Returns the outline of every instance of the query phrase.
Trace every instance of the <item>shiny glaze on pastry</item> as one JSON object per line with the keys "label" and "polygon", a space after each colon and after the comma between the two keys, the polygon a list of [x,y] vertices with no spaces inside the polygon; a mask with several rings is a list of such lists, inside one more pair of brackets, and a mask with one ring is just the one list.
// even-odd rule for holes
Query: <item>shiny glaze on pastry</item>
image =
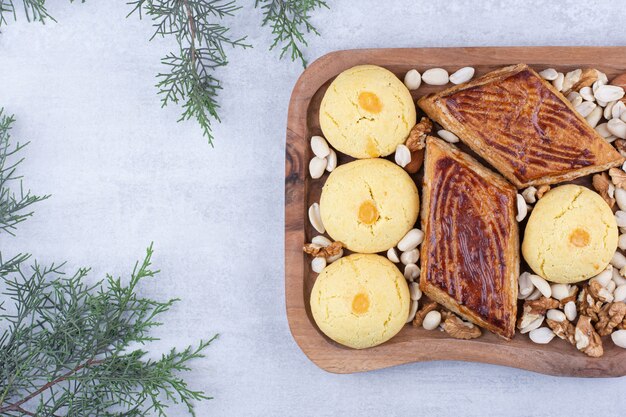
{"label": "shiny glaze on pastry", "polygon": [[475,323],[508,339],[513,337],[516,316],[517,296],[517,279],[519,268],[519,248],[517,222],[515,218],[516,190],[501,177],[489,171],[472,158],[440,140],[429,137],[427,141],[422,218],[425,240],[421,250],[422,268],[421,288],[431,298]]}
{"label": "shiny glaze on pastry", "polygon": [[460,85],[420,99],[418,104],[428,115],[457,136],[516,186],[522,188],[532,185],[552,184],[608,169],[623,162],[621,155],[588,124],[565,97],[527,65],[521,64],[494,71],[465,85]]}

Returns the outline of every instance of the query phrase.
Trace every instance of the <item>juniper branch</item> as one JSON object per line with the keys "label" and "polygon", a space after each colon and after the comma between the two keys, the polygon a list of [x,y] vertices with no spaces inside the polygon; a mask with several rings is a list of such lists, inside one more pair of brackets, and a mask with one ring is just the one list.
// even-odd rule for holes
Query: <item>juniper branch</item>
{"label": "juniper branch", "polygon": [[226,48],[247,48],[251,46],[244,42],[247,37],[232,37],[229,29],[224,24],[224,19],[233,15],[239,8],[234,1],[214,0],[132,0],[127,3],[133,7],[128,16],[137,13],[141,18],[144,14],[153,21],[154,32],[151,39],[157,36],[172,36],[176,39],[178,48],[164,57],[161,61],[167,70],[157,75],[158,82],[156,86],[161,97],[162,107],[172,103],[181,104],[183,111],[179,121],[196,118],[209,142],[213,145],[212,120],[219,121],[217,96],[221,86],[215,75],[215,70],[228,64]]}
{"label": "juniper branch", "polygon": [[12,312],[0,315],[0,326],[5,329],[0,336],[0,415],[31,416],[142,416],[154,414],[164,417],[171,402],[183,404],[190,414],[194,416],[194,402],[210,398],[201,391],[190,388],[181,374],[190,370],[189,362],[202,356],[215,337],[180,351],[172,349],[157,360],[146,359],[144,350],[131,348],[135,343],[145,344],[156,339],[148,334],[152,328],[161,324],[158,318],[178,300],[159,301],[140,297],[136,292],[141,281],[154,276],[159,272],[151,269],[152,245],[143,261],[136,264],[127,285],[121,279],[108,275],[105,280],[90,285],[85,282],[89,269],[80,269],[71,277],[64,276],[63,265],[42,266],[34,262],[30,270],[23,266],[23,260],[2,278],[6,295],[14,304]]}

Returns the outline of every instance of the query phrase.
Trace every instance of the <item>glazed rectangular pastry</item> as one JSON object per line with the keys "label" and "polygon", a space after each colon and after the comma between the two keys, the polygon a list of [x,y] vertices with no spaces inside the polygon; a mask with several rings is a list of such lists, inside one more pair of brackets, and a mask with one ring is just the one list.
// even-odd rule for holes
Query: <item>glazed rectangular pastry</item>
{"label": "glazed rectangular pastry", "polygon": [[519,251],[518,226],[515,216],[517,190],[502,177],[488,170],[471,157],[437,138],[427,137],[421,220],[425,238],[421,248],[421,272],[420,287],[431,299],[471,321],[507,339],[514,337],[517,306],[517,282],[519,271]]}
{"label": "glazed rectangular pastry", "polygon": [[417,104],[433,119],[446,129],[454,133],[473,150],[519,188],[535,185],[551,184],[606,170],[622,163],[625,159],[592,128],[563,95],[524,63],[491,72],[466,84],[459,85],[420,99]]}

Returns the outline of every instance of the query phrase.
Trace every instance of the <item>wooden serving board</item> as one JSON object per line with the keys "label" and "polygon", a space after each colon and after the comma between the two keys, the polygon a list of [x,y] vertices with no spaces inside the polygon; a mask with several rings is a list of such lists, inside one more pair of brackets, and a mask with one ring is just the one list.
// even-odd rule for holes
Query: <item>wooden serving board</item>
{"label": "wooden serving board", "polygon": [[[302,246],[318,233],[309,225],[307,210],[312,203],[319,201],[321,188],[327,177],[327,172],[321,179],[313,180],[308,174],[308,163],[312,156],[308,139],[313,135],[321,135],[318,118],[320,102],[327,87],[334,77],[344,70],[359,64],[375,64],[389,69],[401,79],[408,70],[415,68],[422,72],[428,68],[439,67],[447,69],[450,73],[464,66],[474,66],[477,76],[506,65],[526,63],[539,70],[551,67],[563,72],[578,68],[593,67],[606,73],[609,79],[626,72],[626,47],[490,47],[486,48],[437,48],[352,50],[333,52],[322,57],[309,66],[299,78],[293,90],[289,106],[286,145],[285,200],[285,287],[287,316],[292,335],[306,356],[321,368],[334,373],[360,372],[413,362],[437,360],[457,360],[481,362],[513,367],[559,376],[608,377],[626,375],[626,350],[618,347],[604,337],[605,355],[600,358],[590,358],[578,351],[566,341],[556,338],[548,345],[536,345],[525,335],[518,334],[508,343],[485,330],[480,338],[472,340],[454,340],[441,332],[418,329],[407,324],[398,335],[380,346],[363,350],[356,350],[340,346],[323,335],[313,321],[308,300],[317,275],[310,268],[310,258],[302,252]],[[442,88],[423,84],[418,90],[412,92],[414,99]],[[338,153],[340,164],[351,159]]]}

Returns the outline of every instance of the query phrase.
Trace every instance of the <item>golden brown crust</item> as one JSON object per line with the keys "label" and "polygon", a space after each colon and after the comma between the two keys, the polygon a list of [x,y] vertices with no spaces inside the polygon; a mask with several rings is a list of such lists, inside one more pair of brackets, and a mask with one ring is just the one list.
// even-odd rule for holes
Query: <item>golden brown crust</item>
{"label": "golden brown crust", "polygon": [[506,180],[482,166],[473,158],[439,139],[428,136],[425,163],[422,214],[422,226],[425,233],[425,238],[421,248],[421,259],[422,275],[419,287],[433,300],[474,323],[507,339],[514,337],[517,306],[517,280],[519,273],[519,251],[518,226],[515,219],[516,191]]}
{"label": "golden brown crust", "polygon": [[422,97],[417,103],[431,118],[453,133],[519,188],[561,182],[609,169],[622,163],[625,159],[592,128],[563,95],[524,63],[491,72],[466,84],[462,84],[433,95]]}

